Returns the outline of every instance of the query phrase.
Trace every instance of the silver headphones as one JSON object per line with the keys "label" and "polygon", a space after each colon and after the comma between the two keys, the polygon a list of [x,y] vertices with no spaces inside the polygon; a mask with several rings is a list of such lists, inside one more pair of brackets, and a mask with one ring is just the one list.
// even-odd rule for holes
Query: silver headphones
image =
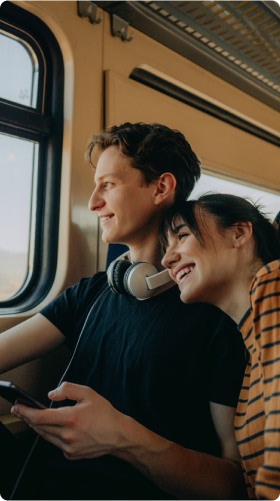
{"label": "silver headphones", "polygon": [[168,270],[158,271],[154,265],[143,262],[136,263],[134,264],[129,261],[127,252],[111,263],[108,268],[107,273],[108,284],[114,293],[130,295],[134,296],[138,299],[147,299],[155,293],[157,288],[171,281]]}

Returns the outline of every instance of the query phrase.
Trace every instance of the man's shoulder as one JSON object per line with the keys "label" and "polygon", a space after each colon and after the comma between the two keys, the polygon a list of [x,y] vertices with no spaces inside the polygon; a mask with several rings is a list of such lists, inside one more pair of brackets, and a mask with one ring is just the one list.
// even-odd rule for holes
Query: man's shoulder
{"label": "man's shoulder", "polygon": [[[165,299],[162,303],[167,315],[169,315],[172,311],[172,316],[177,318],[178,323],[184,322],[189,325],[191,324],[203,326],[215,327],[223,329],[226,328],[235,332],[236,330],[236,323],[224,312],[219,308],[212,304],[203,302],[199,303],[185,303],[181,301],[179,287],[174,287],[162,295],[162,300]],[[160,302],[160,294],[158,297]]]}
{"label": "man's shoulder", "polygon": [[234,323],[232,319],[224,312],[216,306],[210,303],[204,302],[184,303],[180,298],[180,293],[179,289],[170,297],[170,301],[174,303],[179,305],[182,310],[196,315],[198,313],[213,316],[217,318],[229,319],[233,323]]}
{"label": "man's shoulder", "polygon": [[86,290],[88,289],[101,287],[106,284],[107,284],[107,276],[106,272],[102,271],[98,272],[96,272],[96,273],[89,277],[84,277],[82,278],[75,284],[71,287],[81,290]]}

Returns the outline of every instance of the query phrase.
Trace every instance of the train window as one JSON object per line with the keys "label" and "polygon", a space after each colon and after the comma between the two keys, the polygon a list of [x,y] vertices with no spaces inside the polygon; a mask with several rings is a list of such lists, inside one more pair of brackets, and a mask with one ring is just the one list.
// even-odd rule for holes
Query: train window
{"label": "train window", "polygon": [[0,64],[1,70],[0,89],[0,235],[0,314],[17,313],[33,308],[46,296],[53,282],[56,270],[62,142],[63,109],[61,102],[63,95],[63,67],[62,56],[57,41],[46,25],[35,16],[9,2],[3,2],[0,12]]}
{"label": "train window", "polygon": [[14,102],[24,104],[28,106],[36,107],[37,89],[38,62],[36,56],[29,45],[24,45],[21,40],[14,39],[7,32],[0,34],[0,67],[6,69],[0,81],[0,97]]}
{"label": "train window", "polygon": [[0,149],[1,153],[0,164],[0,215],[0,232],[1,236],[0,261],[0,301],[6,300],[17,292],[23,284],[27,276],[29,268],[29,262],[32,263],[32,241],[31,236],[34,223],[33,215],[35,202],[33,192],[33,185],[36,178],[38,162],[38,144],[33,142],[6,135],[0,134]]}
{"label": "train window", "polygon": [[200,179],[196,185],[191,195],[191,198],[196,198],[206,193],[213,192],[229,193],[243,197],[246,197],[261,206],[262,209],[269,219],[273,220],[280,210],[280,196],[264,190],[262,188],[241,184],[235,180],[219,177],[214,174],[209,174],[203,173]]}

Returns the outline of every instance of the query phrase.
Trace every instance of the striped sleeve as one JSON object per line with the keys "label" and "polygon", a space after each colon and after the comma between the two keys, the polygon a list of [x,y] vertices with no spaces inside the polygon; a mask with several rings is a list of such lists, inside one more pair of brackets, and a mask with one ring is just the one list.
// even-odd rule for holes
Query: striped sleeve
{"label": "striped sleeve", "polygon": [[264,462],[257,472],[256,479],[256,494],[259,499],[275,499],[279,496],[280,490],[280,260],[277,260],[264,267],[257,275],[252,285],[251,294],[251,302],[253,317],[255,335],[255,339],[263,381],[263,392],[265,416],[264,445]]}

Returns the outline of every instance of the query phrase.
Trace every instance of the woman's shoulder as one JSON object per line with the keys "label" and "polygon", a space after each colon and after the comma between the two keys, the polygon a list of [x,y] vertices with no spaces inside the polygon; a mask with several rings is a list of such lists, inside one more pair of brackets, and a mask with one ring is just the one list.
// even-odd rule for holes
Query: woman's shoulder
{"label": "woman's shoulder", "polygon": [[251,298],[255,297],[255,302],[259,298],[264,297],[268,295],[279,294],[280,272],[280,258],[265,265],[258,271],[253,280],[251,284],[250,293]]}
{"label": "woman's shoulder", "polygon": [[263,266],[257,273],[255,277],[255,280],[261,279],[266,276],[268,276],[275,275],[275,276],[279,275],[280,278],[280,259],[277,259]]}

